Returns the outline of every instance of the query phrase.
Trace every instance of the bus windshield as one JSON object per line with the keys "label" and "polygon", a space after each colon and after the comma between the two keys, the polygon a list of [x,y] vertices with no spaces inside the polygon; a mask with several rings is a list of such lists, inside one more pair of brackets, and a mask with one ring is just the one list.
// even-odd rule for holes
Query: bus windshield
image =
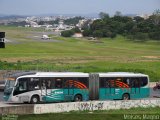
{"label": "bus windshield", "polygon": [[15,81],[13,80],[7,80],[5,85],[4,92],[5,95],[10,95],[12,91],[15,84]]}

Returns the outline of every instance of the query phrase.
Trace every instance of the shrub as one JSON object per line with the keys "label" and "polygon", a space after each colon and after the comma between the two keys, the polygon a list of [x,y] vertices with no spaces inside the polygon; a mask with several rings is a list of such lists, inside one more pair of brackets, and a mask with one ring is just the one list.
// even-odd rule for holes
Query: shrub
{"label": "shrub", "polygon": [[67,31],[62,31],[61,34],[61,36],[66,37],[70,37],[75,33],[71,30],[65,30]]}

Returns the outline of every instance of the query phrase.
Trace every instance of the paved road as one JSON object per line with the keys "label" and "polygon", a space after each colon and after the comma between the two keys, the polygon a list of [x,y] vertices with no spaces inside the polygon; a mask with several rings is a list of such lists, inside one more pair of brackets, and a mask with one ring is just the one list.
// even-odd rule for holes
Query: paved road
{"label": "paved road", "polygon": [[3,98],[3,92],[0,92],[0,102],[4,101]]}

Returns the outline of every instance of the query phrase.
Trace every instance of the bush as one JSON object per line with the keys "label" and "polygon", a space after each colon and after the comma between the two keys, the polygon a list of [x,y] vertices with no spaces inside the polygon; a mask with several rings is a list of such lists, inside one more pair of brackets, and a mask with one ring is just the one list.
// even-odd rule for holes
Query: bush
{"label": "bush", "polygon": [[74,27],[76,28],[70,29],[75,33],[81,33],[81,31],[78,27]]}
{"label": "bush", "polygon": [[147,33],[143,33],[139,32],[135,34],[131,34],[127,36],[128,39],[137,40],[139,40],[144,41],[148,39],[148,34]]}
{"label": "bush", "polygon": [[87,29],[82,32],[83,36],[88,36],[92,35],[92,34],[91,30]]}
{"label": "bush", "polygon": [[75,33],[71,30],[65,30],[67,31],[62,31],[61,34],[61,36],[66,37],[70,37]]}
{"label": "bush", "polygon": [[117,37],[116,36],[116,33],[112,33],[110,37],[113,38]]}
{"label": "bush", "polygon": [[146,33],[139,33],[141,32],[135,34],[135,39],[144,40],[146,40],[148,38],[148,34]]}
{"label": "bush", "polygon": [[95,30],[93,33],[93,37],[99,37],[99,38],[103,37],[103,32],[100,30]]}
{"label": "bush", "polygon": [[160,40],[160,31],[155,32],[149,33],[149,37],[152,39],[156,40]]}

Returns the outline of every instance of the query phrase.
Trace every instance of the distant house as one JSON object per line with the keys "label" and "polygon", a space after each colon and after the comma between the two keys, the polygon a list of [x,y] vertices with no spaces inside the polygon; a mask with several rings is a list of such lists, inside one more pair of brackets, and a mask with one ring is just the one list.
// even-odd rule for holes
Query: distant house
{"label": "distant house", "polygon": [[83,35],[82,33],[75,33],[72,37],[80,38],[84,36]]}

